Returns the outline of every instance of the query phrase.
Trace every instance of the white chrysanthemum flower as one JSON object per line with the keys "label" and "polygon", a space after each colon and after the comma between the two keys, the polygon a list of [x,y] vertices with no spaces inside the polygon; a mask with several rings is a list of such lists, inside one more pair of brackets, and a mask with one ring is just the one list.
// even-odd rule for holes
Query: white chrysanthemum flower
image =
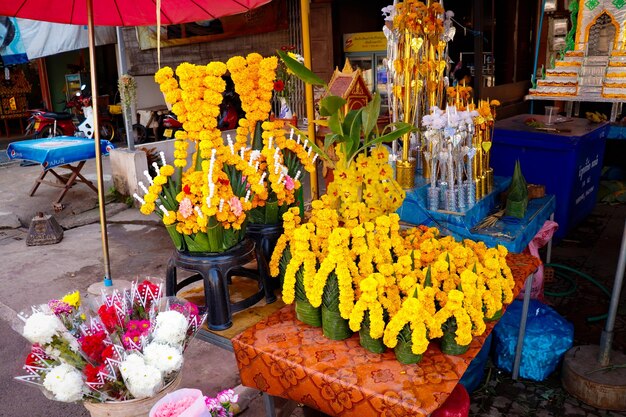
{"label": "white chrysanthemum flower", "polygon": [[44,345],[52,342],[52,337],[60,332],[65,328],[57,317],[53,315],[40,312],[36,312],[27,319],[23,331],[23,336],[32,343],[37,343],[41,345]]}
{"label": "white chrysanthemum flower", "polygon": [[43,386],[48,390],[53,393],[55,400],[66,402],[73,402],[82,400],[85,387],[81,373],[75,368],[67,364],[62,364],[55,367],[49,372],[48,372],[43,381]]}
{"label": "white chrysanthemum flower", "polygon": [[145,347],[143,352],[145,361],[148,365],[154,366],[161,371],[163,375],[167,375],[180,369],[181,369],[183,362],[183,356],[179,348],[164,344],[155,342],[150,344]]}
{"label": "white chrysanthemum flower", "polygon": [[146,364],[143,358],[137,354],[130,354],[120,365],[120,370],[127,387],[132,395],[137,399],[150,397],[155,395],[162,387],[162,378],[161,373],[156,367]]}
{"label": "white chrysanthemum flower", "polygon": [[172,310],[168,311],[162,312],[157,315],[155,329],[153,333],[153,340],[157,342],[170,344],[171,345],[181,345],[185,338],[187,332],[188,324],[187,320],[184,315],[179,312]]}

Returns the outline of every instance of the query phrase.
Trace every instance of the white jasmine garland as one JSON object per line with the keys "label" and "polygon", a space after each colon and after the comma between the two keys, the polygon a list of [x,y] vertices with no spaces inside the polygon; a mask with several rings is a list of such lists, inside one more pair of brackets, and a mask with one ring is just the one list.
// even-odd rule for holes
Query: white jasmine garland
{"label": "white jasmine garland", "polygon": [[127,356],[125,360],[120,365],[120,370],[127,387],[132,395],[137,399],[150,397],[155,395],[162,387],[162,376],[160,370],[153,366],[146,364],[144,360],[140,355],[134,353]]}
{"label": "white jasmine garland", "polygon": [[166,376],[176,371],[180,370],[183,364],[183,356],[180,349],[166,344],[152,342],[145,347],[143,353],[146,364],[154,366],[161,371],[164,376]]}
{"label": "white jasmine garland", "polygon": [[43,381],[43,386],[48,390],[53,393],[55,400],[66,402],[73,402],[82,400],[85,386],[80,372],[75,368],[67,364],[62,364],[55,367],[47,373]]}
{"label": "white jasmine garland", "polygon": [[23,336],[32,343],[37,343],[41,345],[45,345],[52,342],[52,338],[64,329],[64,327],[58,318],[54,315],[37,312],[33,314],[26,320],[23,331]]}
{"label": "white jasmine garland", "polygon": [[155,329],[153,333],[153,341],[178,346],[182,345],[186,335],[188,326],[188,322],[184,315],[177,311],[171,310],[162,312],[157,315]]}

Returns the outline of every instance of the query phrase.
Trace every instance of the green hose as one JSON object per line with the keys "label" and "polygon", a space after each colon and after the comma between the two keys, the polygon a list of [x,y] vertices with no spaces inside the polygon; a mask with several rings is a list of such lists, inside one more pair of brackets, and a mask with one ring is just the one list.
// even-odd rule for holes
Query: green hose
{"label": "green hose", "polygon": [[[550,263],[548,264],[544,264],[544,267],[550,267],[555,268],[555,273],[557,277],[565,279],[571,283],[571,285],[567,290],[560,292],[556,292],[544,291],[545,295],[556,297],[565,297],[573,294],[577,290],[577,286],[576,280],[566,273],[557,270],[560,269],[573,273],[589,281],[597,287],[610,299],[611,295],[610,291],[601,283],[589,275],[568,266],[560,264]],[[608,313],[600,315],[586,318],[588,322],[595,322],[603,320],[607,318]]]}

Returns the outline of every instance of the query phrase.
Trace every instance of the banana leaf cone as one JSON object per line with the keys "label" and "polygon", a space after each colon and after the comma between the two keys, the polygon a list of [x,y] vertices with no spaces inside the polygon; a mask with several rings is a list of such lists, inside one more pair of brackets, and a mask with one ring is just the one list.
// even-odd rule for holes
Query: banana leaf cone
{"label": "banana leaf cone", "polygon": [[505,214],[508,216],[519,218],[523,218],[525,215],[528,203],[528,193],[526,181],[522,173],[519,159],[516,163],[513,175],[509,189],[506,203]]}

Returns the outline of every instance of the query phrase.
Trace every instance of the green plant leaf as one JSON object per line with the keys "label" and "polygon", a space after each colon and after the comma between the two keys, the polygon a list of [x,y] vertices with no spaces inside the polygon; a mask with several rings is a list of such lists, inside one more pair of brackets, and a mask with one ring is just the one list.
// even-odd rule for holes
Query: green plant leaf
{"label": "green plant leaf", "polygon": [[[331,159],[326,152],[318,147],[315,143],[315,142],[308,139],[308,133],[304,132],[299,129],[294,129],[294,133],[301,136],[301,138],[307,138],[308,140],[308,146],[312,147],[314,152],[318,154],[320,158],[322,158],[327,161],[332,163]],[[332,167],[334,167],[334,164],[332,164]]]}
{"label": "green plant leaf", "polygon": [[179,250],[183,250],[184,248],[183,238],[181,234],[176,230],[176,224],[174,224],[166,226],[166,230],[167,230],[173,242],[176,249]]}
{"label": "green plant leaf", "polygon": [[190,252],[207,252],[209,248],[204,248],[195,242],[195,240],[188,235],[183,235],[187,247]]}
{"label": "green plant leaf", "polygon": [[393,124],[397,129],[386,134],[375,138],[366,143],[367,147],[371,146],[386,142],[391,142],[397,139],[414,130],[416,130],[414,126],[410,124],[402,122],[398,122]]}
{"label": "green plant leaf", "polygon": [[342,142],[343,137],[337,134],[333,133],[330,133],[325,136],[324,145],[324,149],[327,150],[336,142]]}
{"label": "green plant leaf", "polygon": [[376,126],[380,111],[381,98],[380,95],[375,93],[372,100],[364,107],[361,115],[362,119],[364,136],[367,139],[372,131]]}
{"label": "green plant leaf", "polygon": [[348,137],[349,150],[347,156],[350,160],[352,156],[359,148],[361,139],[361,134],[362,120],[361,115],[363,109],[355,110],[353,115],[351,115],[352,111],[349,113],[350,119],[347,115],[345,123],[350,122]]}
{"label": "green plant leaf", "polygon": [[255,150],[262,150],[263,148],[263,142],[262,135],[263,131],[262,126],[262,122],[258,120],[255,127],[255,131],[252,144],[252,149]]}
{"label": "green plant leaf", "polygon": [[292,71],[297,77],[303,81],[308,84],[322,86],[326,87],[326,83],[319,77],[309,69],[302,64],[297,61],[289,56],[286,52],[277,49],[277,53],[283,61],[288,69]]}
{"label": "green plant leaf", "polygon": [[206,233],[197,233],[194,239],[194,241],[199,247],[206,248],[205,251],[209,251],[209,242],[208,237]]}
{"label": "green plant leaf", "polygon": [[342,98],[334,95],[330,95],[323,98],[320,102],[320,116],[326,117],[338,112],[347,102],[347,101]]}
{"label": "green plant leaf", "polygon": [[328,118],[328,125],[331,131],[336,134],[343,137],[345,135],[342,122],[341,116],[337,112],[333,114]]}

